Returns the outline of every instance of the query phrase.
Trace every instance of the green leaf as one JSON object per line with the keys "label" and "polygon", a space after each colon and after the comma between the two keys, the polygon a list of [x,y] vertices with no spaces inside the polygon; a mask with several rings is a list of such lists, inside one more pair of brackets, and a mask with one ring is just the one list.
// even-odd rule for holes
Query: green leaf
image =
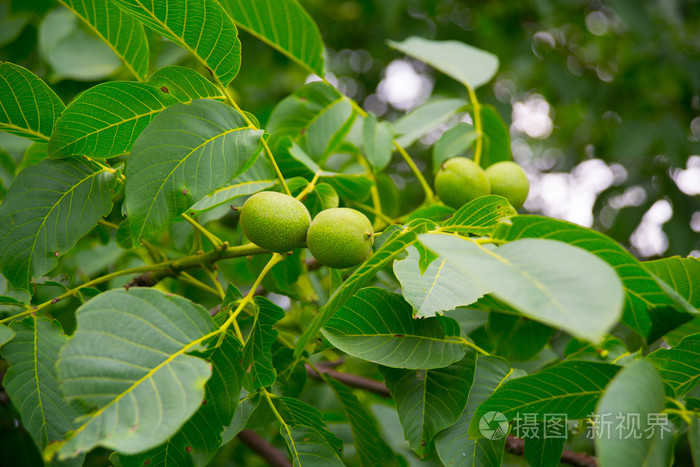
{"label": "green leaf", "polygon": [[312,218],[320,212],[324,210],[338,207],[340,199],[335,189],[328,183],[318,183],[304,202],[307,207],[312,217]]}
{"label": "green leaf", "polygon": [[412,306],[415,311],[414,318],[422,318],[431,317],[453,309],[459,306],[465,306],[475,302],[485,293],[480,287],[460,274],[445,258],[440,257],[432,262],[422,272],[420,265],[421,257],[416,247],[412,246],[408,248],[408,256],[403,260],[394,262],[394,272],[401,285],[403,296]]}
{"label": "green leaf", "polygon": [[287,424],[296,425],[302,425],[311,428],[322,436],[335,453],[342,453],[343,441],[330,431],[323,419],[321,411],[315,407],[298,399],[289,397],[275,397],[274,402],[283,419]]}
{"label": "green leaf", "polygon": [[[11,340],[12,340],[15,335],[15,331],[9,327],[3,324],[0,324],[0,347],[4,345]],[[2,297],[3,299],[10,297]]]}
{"label": "green leaf", "polygon": [[608,383],[621,367],[604,363],[573,360],[560,363],[534,374],[505,382],[479,407],[471,421],[469,432],[471,436],[480,437],[479,420],[488,412],[494,411],[503,413],[507,419],[511,420],[523,414],[537,414],[537,419],[542,421],[545,414],[565,415],[570,420],[581,419],[590,415]]}
{"label": "green leaf", "polygon": [[363,124],[363,144],[365,156],[376,172],[380,172],[390,163],[393,149],[393,128],[389,122],[378,122],[377,118],[372,114],[368,114],[364,119]]}
{"label": "green leaf", "polygon": [[515,210],[508,202],[505,198],[495,195],[487,195],[478,198],[467,203],[458,210],[446,221],[441,225],[441,230],[451,232],[481,236],[492,235],[498,226],[505,220],[517,214]]}
{"label": "green leaf", "polygon": [[262,387],[270,386],[275,382],[276,374],[272,360],[272,346],[278,335],[277,331],[272,326],[286,315],[280,307],[263,297],[256,297],[255,302],[257,309],[252,329],[246,341],[243,353],[243,365],[245,372],[244,387],[250,392]]}
{"label": "green leaf", "polygon": [[480,166],[484,168],[498,162],[512,160],[509,129],[495,108],[489,105],[481,106],[481,114],[483,130],[485,137],[485,141],[484,148],[480,162]]}
{"label": "green leaf", "polygon": [[511,361],[527,361],[536,356],[545,346],[556,330],[523,317],[491,312],[489,316],[489,320],[486,327],[493,346],[491,352],[499,355]]}
{"label": "green leaf", "polygon": [[667,284],[687,302],[692,307],[696,309],[700,308],[700,259],[693,257],[683,258],[677,256],[653,261],[647,261],[642,263],[645,268],[649,270],[657,277]]}
{"label": "green leaf", "polygon": [[136,454],[164,443],[201,407],[205,392],[205,384],[211,375],[211,363],[185,353],[199,348],[205,338],[214,336],[214,324],[206,309],[183,298],[146,288],[136,288],[128,291],[119,289],[99,294],[76,311],[77,331],[61,351],[56,366],[63,392],[69,401],[78,400],[97,409],[81,420],[72,437],[56,446],[60,458],[71,457],[100,445],[127,455]]}
{"label": "green leaf", "polygon": [[688,429],[688,442],[690,446],[694,465],[700,465],[700,415],[695,415],[697,416],[692,417],[691,423]]}
{"label": "green leaf", "polygon": [[335,394],[352,430],[354,443],[360,466],[395,465],[397,461],[394,452],[381,437],[377,423],[373,416],[358,399],[348,387],[327,375],[325,379]]}
{"label": "green leaf", "polygon": [[613,240],[601,233],[572,223],[540,216],[519,215],[511,217],[509,225],[502,224],[492,236],[496,239],[512,241],[522,238],[544,238],[562,241],[584,249],[594,254],[614,268],[621,281],[625,291],[625,306],[622,321],[645,338],[652,333],[652,322],[646,308],[672,306],[674,302],[664,291],[654,278],[633,255]]}
{"label": "green leaf", "polygon": [[345,464],[339,459],[338,455],[326,441],[322,435],[312,428],[302,425],[291,426],[283,425],[280,428],[280,432],[284,439],[291,454],[294,467],[312,467],[317,466],[321,467],[332,466],[336,466],[343,467]]}
{"label": "green leaf", "polygon": [[392,234],[386,237],[379,237],[375,242],[375,253],[354,271],[333,294],[326,304],[320,308],[317,315],[300,337],[295,348],[295,357],[299,358],[307,344],[322,328],[339,308],[361,288],[365,286],[384,266],[394,259],[406,248],[417,241],[417,233],[421,233],[436,225],[432,222],[420,219],[412,222],[402,229],[398,227]]}
{"label": "green leaf", "polygon": [[0,62],[0,130],[36,141],[48,141],[53,131],[55,123],[65,106],[54,92],[41,80],[32,73],[24,68],[8,62]]}
{"label": "green leaf", "polygon": [[21,163],[17,169],[17,173],[18,172],[31,165],[35,165],[42,160],[48,158],[48,143],[44,142],[34,142],[29,146],[25,152]]}
{"label": "green leaf", "polygon": [[[524,447],[525,451],[524,455],[530,465],[536,465],[542,467],[558,467],[560,464],[565,441],[566,441],[567,430],[566,426],[556,427],[562,432],[553,437],[547,433],[548,428],[546,422],[538,422],[532,425],[526,419],[524,422],[524,428],[530,430],[531,435],[525,438]],[[562,426],[565,422],[566,421],[562,421]],[[525,430],[524,433],[529,433]]]}
{"label": "green leaf", "polygon": [[438,455],[445,465],[462,466],[497,467],[501,465],[501,459],[505,443],[505,435],[499,439],[473,438],[468,435],[468,429],[478,407],[505,381],[512,377],[518,376],[520,370],[513,371],[504,359],[496,357],[479,355],[477,358],[473,382],[469,389],[467,403],[459,419],[451,426],[437,435],[435,439],[435,444]]}
{"label": "green leaf", "polygon": [[465,157],[467,152],[478,137],[474,127],[467,123],[461,122],[443,133],[439,140],[434,144],[432,156],[433,166],[433,172],[437,172],[442,164],[442,163],[451,158],[460,156]]}
{"label": "green leaf", "polygon": [[250,418],[256,410],[260,402],[260,397],[259,393],[254,395],[249,395],[240,401],[235,411],[233,419],[230,425],[225,428],[222,434],[222,444],[226,444],[232,440],[238,433],[243,430]]}
{"label": "green leaf", "polygon": [[663,379],[674,391],[675,395],[679,397],[691,391],[700,381],[700,332],[686,337],[677,345],[669,349],[659,349],[649,354],[646,358],[649,361],[657,368]]}
{"label": "green leaf", "polygon": [[174,436],[165,443],[151,450],[132,456],[119,455],[119,462],[125,467],[141,467],[145,465],[185,466],[206,466],[222,444],[222,434],[224,427],[230,425],[238,406],[244,370],[240,362],[242,357],[241,343],[230,331],[226,337],[208,358],[212,365],[212,375],[205,387],[205,398],[199,408]]}
{"label": "green leaf", "polygon": [[455,98],[433,101],[429,102],[418,107],[399,119],[394,124],[394,133],[398,136],[396,140],[398,144],[405,147],[409,146],[426,134],[438,128],[459,112],[468,103],[464,100]]}
{"label": "green leaf", "polygon": [[246,124],[241,114],[225,104],[209,100],[197,100],[189,104],[176,104],[161,112],[142,133],[134,144],[126,169],[126,204],[133,238],[147,237],[165,228],[171,221],[209,193],[223,186],[253,164],[262,132]]}
{"label": "green leaf", "polygon": [[67,339],[58,322],[42,317],[30,317],[23,320],[13,322],[11,326],[16,336],[2,348],[2,356],[11,365],[2,381],[7,393],[20,414],[23,426],[28,430],[39,449],[43,450],[52,442],[62,440],[69,431],[77,427],[76,419],[84,413],[77,404],[67,402],[62,398],[55,367],[56,358]]}
{"label": "green leaf", "polygon": [[475,89],[491,80],[497,71],[499,64],[498,58],[492,54],[458,41],[434,41],[412,36],[401,42],[388,41],[389,46],[402,52],[427,64],[458,81],[468,87]]}
{"label": "green leaf", "polygon": [[[658,415],[664,409],[664,390],[661,378],[655,368],[646,360],[638,360],[625,368],[616,375],[607,387],[596,408],[596,415],[593,420],[600,425],[594,427],[596,450],[596,455],[601,465],[613,465],[621,467],[637,467],[645,464],[645,460],[649,452],[652,440],[647,430],[650,426],[648,417]],[[638,425],[634,426],[632,419],[637,419]],[[651,465],[665,465],[665,463]]]}
{"label": "green leaf", "polygon": [[141,24],[115,6],[110,0],[91,0],[87,1],[59,0],[61,4],[67,7],[75,14],[109,45],[115,54],[122,60],[129,71],[138,79],[144,79],[148,71],[149,51],[147,38]]}
{"label": "green leaf", "polygon": [[453,267],[482,288],[531,319],[562,329],[573,336],[592,341],[598,341],[618,322],[622,309],[624,294],[619,279],[612,268],[597,257],[583,250],[558,241],[539,239],[521,239],[498,247],[482,246],[472,240],[445,234],[424,234],[419,237],[423,244],[452,263]]}
{"label": "green leaf", "polygon": [[317,25],[296,0],[222,0],[221,2],[237,25],[285,55],[309,71],[320,77],[324,77],[323,41]]}
{"label": "green leaf", "polygon": [[460,334],[458,323],[452,319],[438,316],[419,320],[413,318],[413,309],[401,296],[378,288],[365,288],[357,292],[328,322],[323,331],[324,336],[337,348],[353,356],[394,368],[420,369],[445,367],[461,359],[464,355],[467,348]]}
{"label": "green leaf", "polygon": [[131,15],[139,21],[182,47],[194,55],[212,74],[214,79],[226,86],[233,80],[239,71],[241,60],[241,47],[236,26],[216,0],[190,0],[186,4],[173,0],[144,3],[139,0],[113,0],[117,6]]}
{"label": "green leaf", "polygon": [[363,174],[350,175],[344,174],[331,174],[324,172],[320,179],[331,186],[342,199],[348,200],[361,201],[365,199],[369,196],[370,190],[374,183]]}
{"label": "green leaf", "polygon": [[453,424],[461,415],[466,405],[470,386],[473,382],[476,360],[476,355],[473,351],[466,354],[461,360],[443,368],[423,370],[410,370],[379,367],[394,401],[404,430],[404,434],[412,449],[421,457],[425,457],[431,450],[431,444],[435,435]]}
{"label": "green leaf", "polygon": [[340,97],[315,115],[313,119],[304,127],[304,130],[298,139],[300,145],[312,160],[322,164],[339,144],[350,129],[356,115],[347,99]]}
{"label": "green leaf", "polygon": [[17,288],[28,289],[32,279],[40,277],[54,268],[60,256],[74,246],[77,240],[94,228],[100,218],[110,212],[112,207],[112,194],[116,181],[112,170],[89,161],[78,159],[56,161],[47,159],[25,169],[15,178],[0,208],[0,243],[4,245],[0,257],[0,269],[11,284]]}
{"label": "green leaf", "polygon": [[147,83],[122,81],[107,82],[94,86],[78,96],[63,112],[49,143],[49,157],[67,157],[77,154],[102,159],[120,155],[129,151],[137,138],[155,116],[169,106],[179,102],[187,103],[200,98],[223,98],[221,92],[198,73],[188,69],[174,66],[158,70]]}

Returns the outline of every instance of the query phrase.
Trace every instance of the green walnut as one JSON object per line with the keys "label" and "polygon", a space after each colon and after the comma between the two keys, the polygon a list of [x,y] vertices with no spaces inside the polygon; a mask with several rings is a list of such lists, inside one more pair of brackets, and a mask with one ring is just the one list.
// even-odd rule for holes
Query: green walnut
{"label": "green walnut", "polygon": [[447,160],[442,164],[435,177],[435,188],[440,199],[448,206],[458,209],[468,202],[479,197],[490,193],[490,188],[489,181],[484,171],[480,166],[470,159],[463,157],[456,157]]}
{"label": "green walnut", "polygon": [[305,245],[307,233],[312,219],[307,209],[299,200],[285,194],[267,191],[258,193],[252,196],[245,202],[240,211],[240,224],[244,234],[251,242],[266,250],[280,253],[290,251]]}
{"label": "green walnut", "polygon": [[491,193],[505,197],[516,210],[522,207],[528,195],[529,189],[529,181],[523,170],[517,163],[510,161],[506,161],[496,163],[488,167],[485,171],[491,187]]}
{"label": "green walnut", "polygon": [[373,228],[368,218],[363,214],[353,209],[345,208],[331,208],[321,212],[314,218],[308,231],[307,240],[307,245],[311,253],[320,263],[329,267],[341,269],[351,267],[361,263],[371,254],[373,242]]}

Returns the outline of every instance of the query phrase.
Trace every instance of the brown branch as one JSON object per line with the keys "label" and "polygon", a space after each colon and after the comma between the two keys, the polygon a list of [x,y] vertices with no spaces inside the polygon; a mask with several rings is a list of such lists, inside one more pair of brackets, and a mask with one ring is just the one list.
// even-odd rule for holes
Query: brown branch
{"label": "brown branch", "polygon": [[254,431],[248,430],[244,430],[238,433],[237,438],[249,447],[259,455],[273,467],[292,467],[292,465],[283,452],[272,445]]}
{"label": "brown branch", "polygon": [[[321,372],[326,374],[350,387],[366,390],[384,397],[390,397],[389,390],[383,383],[353,374],[343,373],[330,369],[322,364],[318,364],[317,367]],[[597,459],[589,454],[563,450],[560,462],[577,467],[597,467]],[[506,443],[506,451],[515,455],[524,455],[524,441],[509,434]],[[322,377],[315,372],[309,365],[305,365],[308,376],[316,380],[323,381]]]}

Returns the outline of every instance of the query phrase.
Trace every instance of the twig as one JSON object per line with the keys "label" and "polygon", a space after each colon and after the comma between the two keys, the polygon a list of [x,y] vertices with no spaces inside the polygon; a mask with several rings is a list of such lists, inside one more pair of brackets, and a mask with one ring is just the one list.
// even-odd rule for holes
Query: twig
{"label": "twig", "polygon": [[263,438],[255,432],[250,430],[242,430],[237,436],[237,438],[249,447],[273,467],[291,467],[292,465],[283,452],[269,443]]}

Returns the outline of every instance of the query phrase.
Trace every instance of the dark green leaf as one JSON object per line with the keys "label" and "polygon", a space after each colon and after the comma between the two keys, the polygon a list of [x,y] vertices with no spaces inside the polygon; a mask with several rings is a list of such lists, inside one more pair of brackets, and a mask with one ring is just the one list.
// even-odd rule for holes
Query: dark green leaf
{"label": "dark green leaf", "polygon": [[262,387],[270,386],[275,382],[276,372],[273,366],[271,348],[278,334],[277,330],[273,329],[273,325],[285,316],[283,309],[263,297],[256,297],[255,302],[257,309],[252,330],[246,341],[243,353],[243,364],[245,371],[244,387],[250,392]]}
{"label": "dark green leaf", "polygon": [[461,122],[444,133],[433,147],[432,159],[433,163],[433,172],[437,172],[442,164],[442,163],[451,158],[460,156],[464,157],[477,138],[477,134],[472,125]]}
{"label": "dark green leaf", "polygon": [[692,390],[700,381],[700,333],[685,337],[677,346],[667,349],[659,349],[653,352],[646,357],[659,371],[664,381],[673,389],[676,396],[679,397]]}
{"label": "dark green leaf", "polygon": [[534,426],[534,433],[525,439],[525,457],[529,464],[541,467],[559,467],[566,438],[567,426],[561,426],[561,436],[558,432],[556,437],[547,432],[548,428],[546,422],[537,422]]}
{"label": "dark green leaf", "polygon": [[139,453],[165,443],[201,406],[205,393],[205,385],[211,374],[212,365],[201,358],[185,355],[187,351],[196,350],[207,336],[214,337],[214,323],[205,309],[183,298],[146,288],[136,288],[128,291],[119,289],[103,293],[80,307],[76,313],[77,331],[61,351],[56,366],[63,392],[69,400],[78,400],[97,409],[81,420],[72,437],[56,446],[60,458],[70,457],[100,445],[127,455]]}
{"label": "dark green leaf", "polygon": [[405,436],[412,448],[421,458],[429,454],[434,436],[442,430],[452,425],[461,415],[466,405],[470,387],[473,381],[476,361],[476,355],[473,351],[466,354],[463,359],[443,368],[424,370],[408,370],[393,368],[380,368],[392,397],[395,401]]}
{"label": "dark green leaf", "polygon": [[114,171],[89,161],[78,159],[56,161],[47,159],[25,169],[16,177],[0,207],[0,243],[4,244],[0,257],[0,268],[10,283],[17,288],[28,289],[32,279],[40,277],[54,268],[60,256],[74,246],[77,240],[94,228],[100,218],[110,212],[112,207],[112,191],[115,185]]}
{"label": "dark green leaf", "polygon": [[253,164],[262,132],[248,125],[239,112],[220,102],[203,99],[194,101],[189,105],[178,103],[161,112],[141,134],[135,143],[128,160],[126,172],[126,205],[133,238],[147,237],[165,228],[171,221],[209,193],[223,186]]}
{"label": "dark green leaf", "polygon": [[396,368],[420,369],[445,367],[461,359],[464,355],[467,348],[465,342],[460,336],[460,330],[456,321],[439,316],[420,320],[413,318],[413,309],[402,297],[379,288],[366,288],[360,290],[339,309],[322,330],[326,338],[337,348],[351,355],[383,365]]}
{"label": "dark green leaf", "polygon": [[524,317],[491,312],[489,316],[487,331],[493,346],[492,352],[512,361],[527,361],[536,356],[545,346],[557,330]]}
{"label": "dark green leaf", "polygon": [[[12,339],[15,335],[15,331],[13,330],[9,327],[3,324],[0,324],[0,346],[4,345]],[[5,298],[7,297],[3,297],[1,298]]]}
{"label": "dark green leaf", "polygon": [[64,105],[55,93],[41,80],[28,70],[12,63],[0,62],[0,130],[37,141],[48,141],[53,131],[54,125],[59,116],[64,109]]}
{"label": "dark green leaf", "polygon": [[298,399],[287,397],[277,397],[273,400],[286,424],[297,426],[300,425],[311,428],[322,436],[334,452],[341,453],[343,444],[341,439],[329,431],[326,424],[323,420],[322,414],[317,408]]}
{"label": "dark green leaf", "polygon": [[537,414],[537,420],[542,421],[545,414],[554,414],[565,415],[570,420],[580,419],[590,415],[608,383],[620,369],[619,366],[602,363],[572,360],[563,362],[534,374],[505,382],[479,407],[470,423],[469,432],[471,436],[480,437],[479,420],[488,412],[495,411],[503,414],[510,420],[524,414]]}
{"label": "dark green leaf", "polygon": [[483,129],[485,140],[484,148],[480,162],[481,167],[485,168],[497,162],[512,160],[509,129],[493,106],[488,105],[481,108],[481,113]]}
{"label": "dark green leaf", "polygon": [[312,467],[317,466],[321,467],[332,466],[336,466],[343,467],[344,465],[337,454],[320,433],[314,429],[303,425],[297,425],[293,426],[281,425],[280,432],[284,439],[291,454],[294,467]]}
{"label": "dark green leaf", "polygon": [[653,261],[649,261],[642,263],[645,268],[649,270],[657,277],[667,284],[687,302],[690,306],[696,310],[700,307],[700,259],[693,257],[682,258],[677,256]]}

